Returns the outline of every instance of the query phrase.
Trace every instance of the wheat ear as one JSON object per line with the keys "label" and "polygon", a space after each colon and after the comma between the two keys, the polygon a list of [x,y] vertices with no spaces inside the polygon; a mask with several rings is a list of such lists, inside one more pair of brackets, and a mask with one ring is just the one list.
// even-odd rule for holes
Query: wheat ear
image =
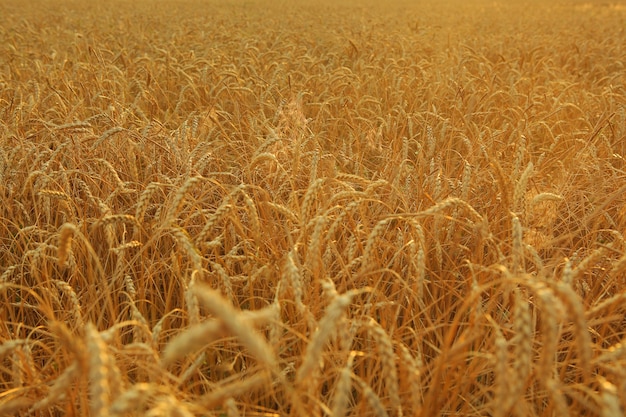
{"label": "wheat ear", "polygon": [[621,408],[620,400],[616,386],[602,377],[599,377],[600,382],[601,394],[601,417],[622,417],[623,415]]}
{"label": "wheat ear", "polygon": [[29,412],[30,414],[48,407],[63,399],[68,389],[71,388],[74,381],[80,374],[80,368],[78,362],[74,361],[55,379],[46,396],[42,399],[33,404]]}
{"label": "wheat ear", "polygon": [[390,417],[386,410],[380,398],[372,389],[372,388],[363,381],[358,379],[359,384],[361,387],[363,394],[371,408],[372,408],[376,417]]}
{"label": "wheat ear", "polygon": [[208,320],[190,327],[169,341],[163,352],[162,359],[162,363],[166,365],[201,348],[202,347],[209,344],[214,340],[223,335],[225,328],[223,324],[220,320]]}
{"label": "wheat ear", "polygon": [[344,314],[345,310],[350,304],[355,292],[349,292],[338,296],[332,301],[319,323],[318,328],[307,346],[303,362],[297,372],[296,379],[296,384],[300,384],[311,375],[314,370],[319,366],[319,360],[325,344],[335,329],[338,322]]}
{"label": "wheat ear", "polygon": [[579,356],[579,365],[582,370],[585,377],[589,378],[591,374],[592,347],[593,345],[590,332],[589,333],[583,302],[570,285],[563,282],[555,282],[556,291],[560,297],[561,301],[565,304],[573,318],[574,331],[575,335],[575,339]]}
{"label": "wheat ear", "polygon": [[55,286],[63,293],[67,295],[70,300],[72,307],[72,311],[73,321],[75,322],[78,329],[82,329],[84,324],[83,319],[81,306],[77,295],[74,290],[67,282],[58,280],[54,280]]}
{"label": "wheat ear", "polygon": [[175,220],[175,216],[182,207],[184,200],[185,196],[190,189],[204,178],[200,176],[198,176],[188,178],[178,190],[175,195],[171,205],[166,215],[163,225],[169,225]]}
{"label": "wheat ear", "polygon": [[385,331],[374,319],[370,319],[365,323],[372,338],[376,341],[382,367],[383,379],[393,407],[400,417],[402,414],[401,403],[399,395],[399,388],[398,379],[395,356],[391,337]]}
{"label": "wheat ear", "polygon": [[232,382],[220,385],[210,392],[197,399],[196,404],[201,405],[206,408],[211,408],[223,403],[227,399],[246,393],[249,393],[268,383],[269,375],[267,372],[259,372],[245,379],[238,379]]}
{"label": "wheat ear", "polygon": [[59,267],[63,267],[64,266],[71,248],[71,245],[74,234],[76,231],[76,226],[70,223],[65,223],[61,228],[60,232],[60,236],[57,255]]}
{"label": "wheat ear", "polygon": [[205,284],[197,283],[195,288],[198,299],[208,311],[221,320],[226,330],[238,338],[241,343],[248,348],[253,355],[261,362],[273,370],[277,370],[277,362],[272,348],[267,342],[240,313],[217,292]]}
{"label": "wheat ear", "polygon": [[111,389],[109,381],[110,377],[109,360],[109,355],[107,347],[100,334],[92,323],[87,323],[85,335],[87,348],[89,353],[90,403],[91,416],[101,416],[103,417],[108,415],[111,402]]}
{"label": "wheat ear", "polygon": [[148,399],[151,399],[156,393],[165,394],[164,388],[151,383],[137,383],[128,389],[115,399],[109,408],[110,416],[115,417],[123,415],[129,411],[138,410],[146,404]]}
{"label": "wheat ear", "polygon": [[510,386],[511,376],[508,367],[508,346],[507,342],[499,328],[494,328],[495,336],[495,353],[494,357],[495,361],[494,368],[495,379],[494,396],[493,408],[492,412],[494,417],[500,417],[508,415],[510,409],[513,404],[510,392]]}
{"label": "wheat ear", "polygon": [[528,301],[524,298],[521,289],[515,289],[514,295],[513,327],[515,331],[515,335],[512,342],[514,349],[514,375],[511,381],[511,389],[510,396],[514,404],[522,395],[525,388],[527,379],[530,373],[532,367],[533,329],[532,317]]}
{"label": "wheat ear", "polygon": [[224,402],[224,407],[226,411],[226,416],[229,417],[240,417],[240,415],[239,410],[238,410],[236,401],[231,397],[231,398],[226,399]]}
{"label": "wheat ear", "polygon": [[356,353],[352,351],[345,366],[341,371],[335,388],[335,392],[333,398],[331,413],[331,417],[345,417],[350,399],[352,367]]}

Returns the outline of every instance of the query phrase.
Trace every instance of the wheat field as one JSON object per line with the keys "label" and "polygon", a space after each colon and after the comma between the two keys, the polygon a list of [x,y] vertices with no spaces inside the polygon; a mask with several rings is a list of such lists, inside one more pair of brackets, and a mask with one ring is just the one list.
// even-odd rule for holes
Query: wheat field
{"label": "wheat field", "polygon": [[574,1],[334,1],[206,0],[70,1],[4,0],[0,6],[0,416],[168,416],[175,417],[298,416],[622,416],[626,403],[626,2]]}

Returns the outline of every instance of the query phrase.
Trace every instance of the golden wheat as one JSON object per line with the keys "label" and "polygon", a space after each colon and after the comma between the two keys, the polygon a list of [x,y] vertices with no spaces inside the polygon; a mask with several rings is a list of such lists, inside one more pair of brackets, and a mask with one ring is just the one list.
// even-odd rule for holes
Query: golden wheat
{"label": "golden wheat", "polygon": [[581,415],[616,416],[626,407],[625,289],[626,251],[626,101],[623,57],[625,8],[618,2],[463,1],[429,2],[331,0],[276,2],[261,0],[217,2],[137,0],[103,8],[94,3],[63,0],[54,5],[30,1],[4,0],[0,6],[0,324],[0,415],[301,416]]}

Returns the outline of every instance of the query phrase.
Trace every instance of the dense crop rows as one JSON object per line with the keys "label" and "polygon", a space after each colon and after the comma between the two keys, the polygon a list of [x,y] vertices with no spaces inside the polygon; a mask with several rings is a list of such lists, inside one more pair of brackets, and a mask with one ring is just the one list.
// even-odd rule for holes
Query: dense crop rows
{"label": "dense crop rows", "polygon": [[396,0],[385,7],[374,1],[260,1],[142,0],[138,2],[6,1],[0,2],[0,415],[151,416],[550,416],[583,415],[620,416],[626,403],[626,241],[626,7],[623,2],[415,2]]}

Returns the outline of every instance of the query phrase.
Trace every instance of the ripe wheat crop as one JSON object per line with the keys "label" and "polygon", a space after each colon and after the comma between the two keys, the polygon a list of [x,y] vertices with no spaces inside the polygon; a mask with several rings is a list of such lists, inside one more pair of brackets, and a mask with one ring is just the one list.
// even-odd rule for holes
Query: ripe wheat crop
{"label": "ripe wheat crop", "polygon": [[626,4],[618,1],[468,1],[432,2],[348,0],[291,1],[249,0],[25,1],[3,0],[0,9],[0,415],[15,416],[504,416],[622,416],[626,399]]}

